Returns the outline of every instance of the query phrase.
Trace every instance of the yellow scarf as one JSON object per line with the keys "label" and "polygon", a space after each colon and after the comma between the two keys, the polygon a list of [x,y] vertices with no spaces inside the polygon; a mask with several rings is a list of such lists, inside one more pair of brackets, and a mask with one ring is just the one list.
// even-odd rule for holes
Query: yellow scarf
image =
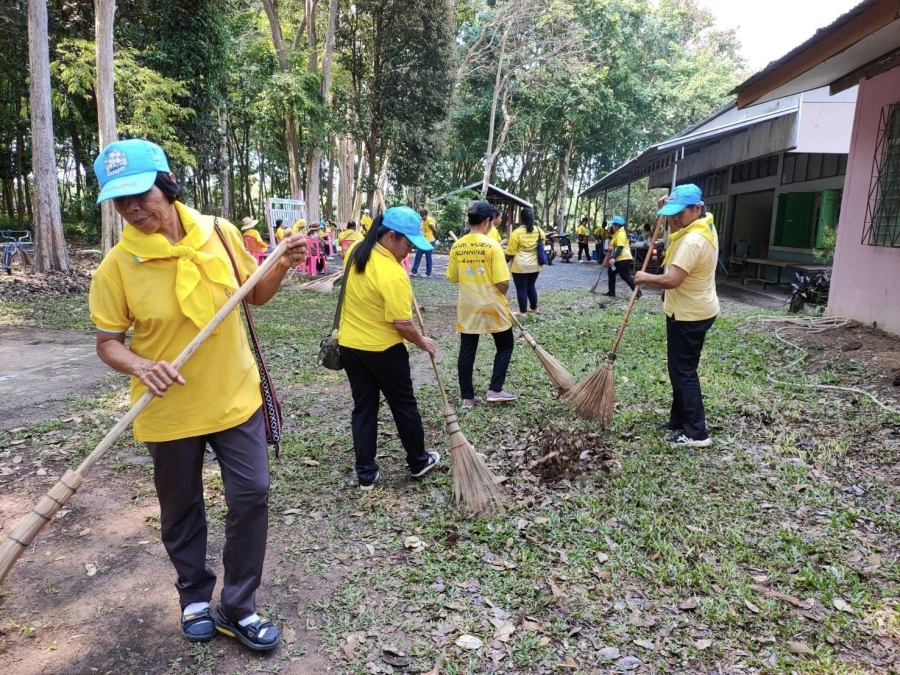
{"label": "yellow scarf", "polygon": [[145,234],[129,224],[124,229],[120,246],[140,262],[157,259],[177,258],[176,281],[175,292],[181,311],[201,330],[217,312],[209,282],[221,285],[231,292],[235,291],[235,283],[228,264],[219,257],[198,250],[214,235],[214,220],[176,201],[174,204],[186,233],[181,241],[173,245],[161,234]]}
{"label": "yellow scarf", "polygon": [[705,216],[695,221],[688,226],[678,231],[672,233],[669,238],[670,243],[663,260],[663,265],[666,265],[671,253],[675,248],[674,244],[681,238],[692,232],[698,233],[710,242],[714,248],[718,251],[718,243],[717,232],[714,225],[712,213],[707,213]]}

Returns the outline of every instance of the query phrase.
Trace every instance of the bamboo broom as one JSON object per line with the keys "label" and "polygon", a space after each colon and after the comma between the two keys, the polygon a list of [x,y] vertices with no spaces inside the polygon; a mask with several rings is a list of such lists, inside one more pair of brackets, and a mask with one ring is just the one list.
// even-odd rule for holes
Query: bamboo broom
{"label": "bamboo broom", "polygon": [[[450,451],[454,501],[465,506],[473,516],[477,516],[503,510],[502,491],[493,474],[461,430],[456,412],[451,406],[434,356],[430,355],[431,360],[439,390],[443,401],[443,413],[450,438]],[[427,333],[417,301],[413,295],[413,304],[423,335]]]}
{"label": "bamboo broom", "polygon": [[555,357],[541,347],[524,327],[515,315],[510,310],[510,315],[516,324],[525,340],[533,349],[549,378],[560,394],[564,394],[576,386],[576,380]]}
{"label": "bamboo broom", "polygon": [[[41,530],[69,500],[81,486],[86,475],[128,427],[155,397],[148,390],[107,434],[99,444],[75,470],[67,470],[63,477],[51,488],[0,547],[0,584],[4,580],[19,557],[34,541]],[[284,239],[245,283],[241,285],[210,321],[184,349],[171,364],[176,370],[181,368],[204,342],[268,272],[288,247],[288,239]]]}
{"label": "bamboo broom", "polygon": [[[597,422],[605,428],[612,424],[614,407],[614,364],[618,348],[641,286],[636,284],[622,322],[611,350],[607,355],[606,361],[586,378],[567,392],[563,398],[570,402],[576,414],[585,419]],[[664,220],[661,215],[658,219],[641,271],[646,270]]]}

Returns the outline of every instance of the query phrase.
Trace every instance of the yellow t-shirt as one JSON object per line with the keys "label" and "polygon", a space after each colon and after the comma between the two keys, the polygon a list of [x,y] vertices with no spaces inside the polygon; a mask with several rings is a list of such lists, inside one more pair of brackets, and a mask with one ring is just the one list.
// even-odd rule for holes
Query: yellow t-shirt
{"label": "yellow t-shirt", "polygon": [[259,246],[261,252],[265,252],[268,248],[268,246],[264,240],[263,240],[259,231],[254,228],[246,230],[241,233],[245,236],[249,236],[256,240]]}
{"label": "yellow t-shirt", "polygon": [[[162,442],[223,431],[245,422],[262,404],[257,367],[250,348],[239,310],[235,309],[180,369],[186,385],[173,385],[163,398],[155,398],[134,421],[134,437],[141,442]],[[92,279],[89,300],[92,321],[100,332],[120,334],[133,327],[129,348],[137,355],[153,361],[165,360],[171,363],[200,331],[182,312],[175,295],[176,258],[139,261],[118,244],[106,256]],[[258,266],[244,247],[240,232],[224,219],[218,219],[244,282]],[[218,235],[214,233],[199,250],[220,257],[232,275],[232,265]],[[202,282],[208,286],[217,311],[229,300],[225,288],[208,282],[200,266]],[[131,400],[132,406],[147,390],[137,377],[131,377]],[[187,217],[209,218],[189,209],[178,210],[183,220]]]}
{"label": "yellow t-shirt", "polygon": [[603,241],[608,235],[608,234],[605,228],[601,226],[597,226],[593,231],[593,235],[597,241]]}
{"label": "yellow t-shirt", "polygon": [[360,224],[361,234],[365,235],[372,223],[372,218],[368,215],[363,215],[360,219]]}
{"label": "yellow t-shirt", "polygon": [[586,243],[587,241],[588,228],[584,225],[579,225],[576,232],[577,236],[577,241],[581,243]]}
{"label": "yellow t-shirt", "polygon": [[503,240],[497,227],[492,225],[492,226],[486,235],[499,243]]}
{"label": "yellow t-shirt", "polygon": [[457,241],[451,248],[446,278],[453,283],[459,283],[459,292],[457,308],[457,331],[461,333],[474,334],[495,333],[504,331],[512,327],[508,305],[504,295],[500,293],[495,284],[509,280],[510,276],[503,249],[497,242],[481,233],[469,233]]}
{"label": "yellow t-shirt", "polygon": [[421,232],[425,239],[429,242],[435,242],[435,236],[432,227],[436,227],[436,223],[434,219],[429,216],[422,220],[421,227]]}
{"label": "yellow t-shirt", "polygon": [[353,236],[357,237],[351,241],[362,239],[358,232],[354,229],[345,229],[339,233],[338,238],[338,242],[339,244],[349,237]]}
{"label": "yellow t-shirt", "polygon": [[282,227],[278,227],[280,228],[276,228],[275,233],[276,240],[279,242],[282,241],[285,235],[285,229]]}
{"label": "yellow t-shirt", "polygon": [[293,232],[301,234],[305,232],[306,226],[306,219],[298,219],[291,228]]}
{"label": "yellow t-shirt", "polygon": [[359,274],[351,263],[355,243],[345,257],[345,274],[343,283],[347,284],[338,334],[338,343],[343,346],[364,351],[380,352],[404,341],[393,325],[394,321],[412,320],[412,290],[409,279],[404,268],[389,251],[379,244],[375,244],[363,274]]}
{"label": "yellow t-shirt", "polygon": [[690,232],[672,243],[668,264],[677,266],[688,273],[680,287],[665,290],[664,310],[667,315],[679,321],[702,321],[716,316],[719,312],[719,303],[716,290],[715,279],[718,251],[702,234]]}
{"label": "yellow t-shirt", "polygon": [[613,236],[611,244],[611,248],[615,251],[618,247],[622,246],[622,251],[615,259],[616,262],[626,260],[633,260],[627,233],[624,227],[619,227]]}
{"label": "yellow t-shirt", "polygon": [[538,237],[546,241],[545,233],[536,225],[530,234],[523,225],[512,231],[506,250],[506,256],[514,256],[509,270],[516,273],[529,273],[538,272],[542,269],[538,262],[537,253],[537,245]]}

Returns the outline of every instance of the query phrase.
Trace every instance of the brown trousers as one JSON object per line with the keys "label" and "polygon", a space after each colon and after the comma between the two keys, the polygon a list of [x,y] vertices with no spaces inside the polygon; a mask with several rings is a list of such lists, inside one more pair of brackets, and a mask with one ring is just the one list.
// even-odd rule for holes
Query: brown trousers
{"label": "brown trousers", "polygon": [[266,547],[268,519],[269,467],[263,413],[260,408],[243,424],[217,433],[165,442],[147,443],[154,465],[154,480],[161,509],[161,538],[178,575],[176,583],[182,606],[194,602],[210,602],[217,577],[206,563],[207,543],[207,523],[204,505],[202,479],[203,457],[207,443],[211,446],[220,465],[227,509],[223,558],[224,582],[220,603],[227,616],[236,622],[256,612],[255,593],[260,584]]}

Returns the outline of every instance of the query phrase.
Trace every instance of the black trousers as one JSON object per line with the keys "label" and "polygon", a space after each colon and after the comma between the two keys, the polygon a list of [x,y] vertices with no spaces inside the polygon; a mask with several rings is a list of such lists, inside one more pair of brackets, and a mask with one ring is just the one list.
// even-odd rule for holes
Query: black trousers
{"label": "black trousers", "polygon": [[538,295],[536,289],[536,281],[540,272],[524,273],[519,273],[513,272],[512,276],[516,291],[519,309],[520,313],[525,313],[529,306],[533,310],[537,308]]}
{"label": "black trousers", "polygon": [[578,256],[577,258],[580,262],[582,253],[583,251],[587,260],[591,260],[591,255],[589,246],[589,242],[578,242]]}
{"label": "black trousers", "polygon": [[617,274],[628,286],[633,292],[635,285],[632,274],[633,264],[633,260],[615,261],[615,270],[612,269],[612,265],[608,270],[608,291],[610,295],[615,295],[616,278]]}
{"label": "black trousers", "polygon": [[412,385],[409,361],[409,354],[405,345],[401,343],[381,352],[364,351],[341,346],[340,350],[342,362],[350,383],[354,404],[351,421],[357,474],[360,482],[367,485],[374,481],[379,468],[376,462],[378,413],[380,404],[380,393],[384,394],[392,413],[401,442],[406,452],[408,467],[415,474],[427,465],[429,457],[425,449],[423,426]]}
{"label": "black trousers", "polygon": [[[461,395],[461,399],[472,399],[475,395],[473,380],[473,374],[475,358],[480,335],[460,333],[461,342],[458,360],[458,373]],[[514,346],[514,337],[512,328],[505,331],[491,334],[494,341],[496,350],[489,390],[495,392],[502,392]]]}
{"label": "black trousers", "polygon": [[666,317],[668,371],[673,393],[673,399],[668,426],[673,429],[682,428],[686,436],[695,440],[705,440],[708,436],[699,377],[697,371],[706,334],[715,321],[715,317],[701,321],[679,321],[672,317]]}
{"label": "black trousers", "polygon": [[255,592],[260,584],[267,541],[269,478],[268,452],[263,413],[261,408],[241,425],[221,432],[171,441],[147,443],[154,464],[154,480],[160,505],[161,539],[178,575],[176,585],[182,605],[211,601],[217,575],[207,566],[207,524],[204,505],[202,477],[203,457],[207,442],[212,447],[220,466],[227,508],[223,557],[224,585],[221,596],[221,608],[232,620],[242,620],[256,611]]}

